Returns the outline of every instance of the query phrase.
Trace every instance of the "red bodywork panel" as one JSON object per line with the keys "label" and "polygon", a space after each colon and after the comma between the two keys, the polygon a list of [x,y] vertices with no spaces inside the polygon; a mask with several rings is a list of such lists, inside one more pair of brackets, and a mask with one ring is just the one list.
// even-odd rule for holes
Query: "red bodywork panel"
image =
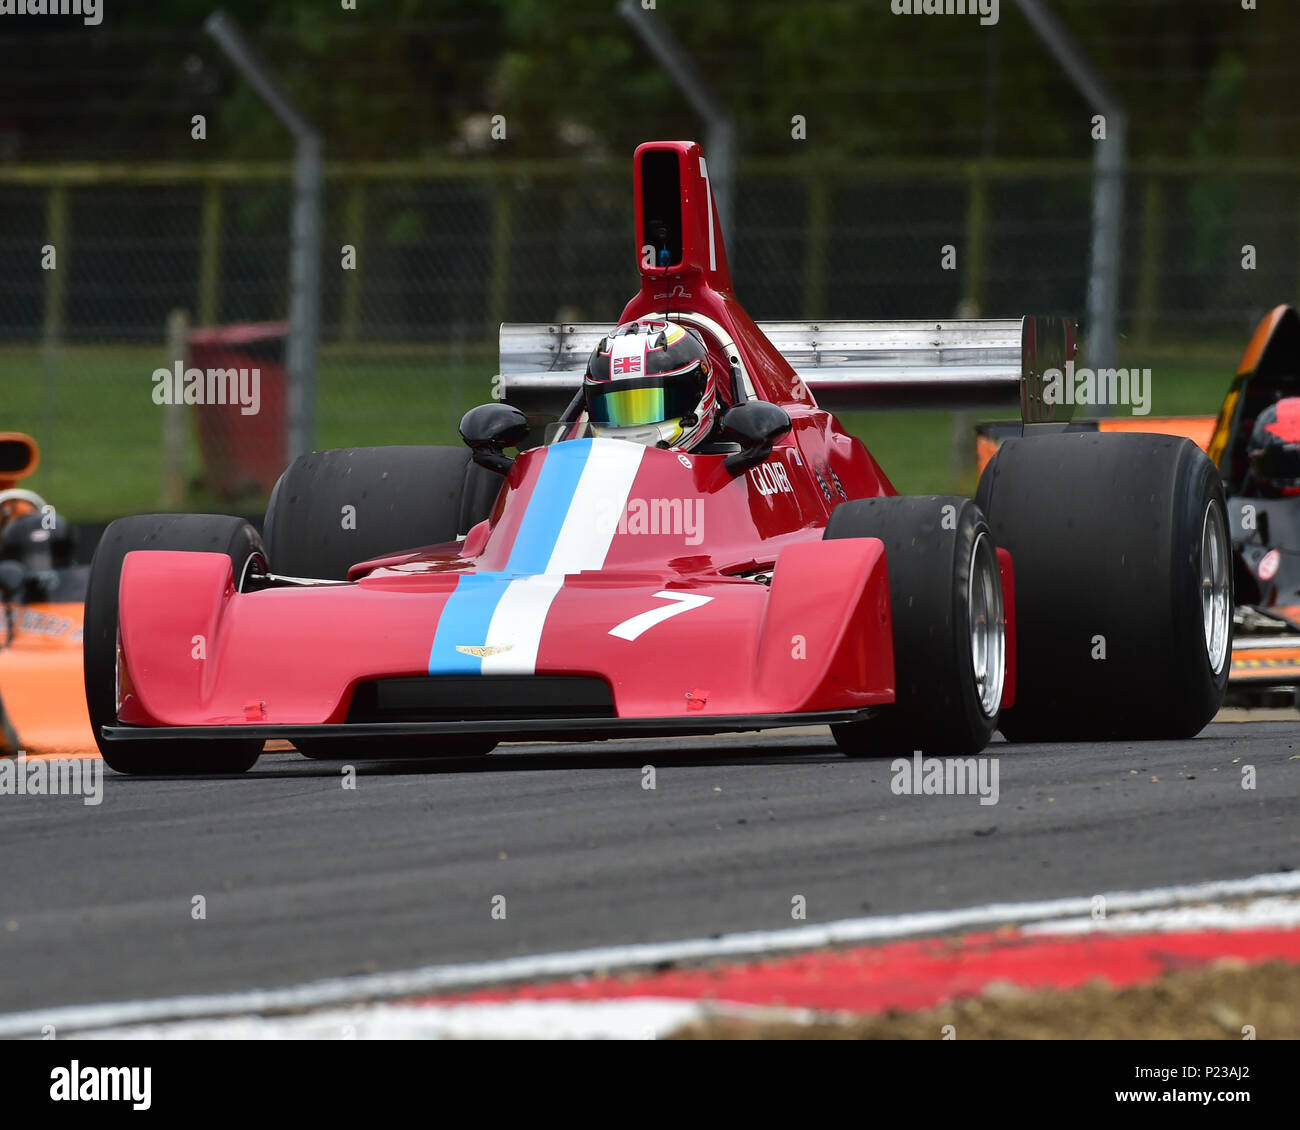
{"label": "red bodywork panel", "polygon": [[[397,554],[353,567],[349,584],[237,592],[224,555],[146,551],[127,555],[120,587],[121,722],[153,726],[263,725],[291,727],[344,722],[355,687],[366,680],[443,675],[593,675],[608,683],[618,718],[668,719],[726,717],[846,710],[891,703],[895,695],[887,562],[879,539],[822,540],[830,512],[844,499],[893,495],[894,488],[860,442],[841,430],[736,301],[702,154],[694,142],[643,145],[636,152],[637,249],[643,284],[620,320],[664,312],[665,300],[717,322],[741,354],[757,395],[785,407],[794,425],[764,461],[737,474],[726,469],[723,454],[688,454],[604,438],[569,439],[522,453],[511,466],[491,516],[462,542]],[[643,162],[649,156],[659,171],[675,160],[682,202],[680,230],[669,234],[678,258],[663,268],[646,266],[640,254],[646,243]],[[1001,555],[1009,616],[1015,608],[1009,557]],[[1014,646],[1008,656],[1008,697],[1014,685]]]}
{"label": "red bodywork panel", "polygon": [[[722,456],[684,456],[615,440],[576,440],[524,453],[516,460],[492,518],[476,534],[482,551],[472,556],[452,545],[388,559],[352,584],[237,593],[225,555],[140,550],[126,556],[120,590],[121,647],[133,693],[121,704],[120,721],[144,725],[319,724],[343,722],[354,684],[365,679],[461,672],[457,653],[434,659],[439,647],[489,647],[483,631],[512,587],[519,607],[503,612],[506,651],[489,659],[505,673],[598,675],[610,684],[619,717],[760,714],[852,708],[894,701],[887,570],[878,539],[821,541],[827,506],[790,447],[740,477],[725,471]],[[574,461],[585,451],[587,462],[607,459],[611,467],[589,475],[592,489],[611,485],[610,469],[621,468],[628,482],[591,507],[545,480],[547,460]],[[610,632],[643,614],[665,609],[674,612],[628,639]],[[535,516],[566,504],[542,530]],[[772,571],[771,585],[736,574]],[[673,606],[675,594],[704,599],[689,607]],[[451,601],[463,639],[443,616]],[[554,562],[555,553],[572,553],[571,562]],[[465,666],[490,660],[466,655]]]}

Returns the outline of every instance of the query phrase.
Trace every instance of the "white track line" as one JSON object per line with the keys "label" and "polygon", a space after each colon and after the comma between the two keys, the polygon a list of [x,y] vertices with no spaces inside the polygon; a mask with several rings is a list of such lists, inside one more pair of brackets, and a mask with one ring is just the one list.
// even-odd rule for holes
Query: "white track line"
{"label": "white track line", "polygon": [[[286,988],[61,1007],[0,1015],[0,1036],[37,1036],[47,1024],[60,1033],[164,1020],[291,1011],[465,989],[480,986],[623,970],[667,963],[800,950],[1011,923],[1089,916],[1093,905],[1092,895],[1042,901],[992,904],[972,908],[842,920],[824,924],[668,942],[614,946],[473,963],[427,966],[411,970],[325,979]],[[1104,892],[1108,913],[1300,891],[1300,871],[1127,892]]]}
{"label": "white track line", "polygon": [[[440,1004],[378,1003],[284,1015],[246,1015],[134,1025],[78,1032],[76,1037],[91,1040],[263,1040],[414,1039],[649,1040],[665,1038],[688,1025],[727,1016],[752,1022],[764,1020],[806,1025],[818,1018],[814,1010],[781,1008],[708,999],[646,998],[485,1001]],[[1024,927],[1020,934],[1039,937],[1105,933],[1121,935],[1146,932],[1300,928],[1300,900],[1292,896],[1267,896],[1230,906],[1212,904],[1109,914],[1104,919],[1076,918],[1041,922]]]}
{"label": "white track line", "polygon": [[[650,1040],[664,1038],[690,1024],[723,1017],[808,1024],[818,1017],[815,1011],[710,1000],[646,997],[635,998],[484,1001],[438,1004],[378,1003],[284,1015],[245,1015],[133,1025],[77,1032],[76,1037],[91,1040],[266,1040],[413,1039]],[[1041,937],[1102,933],[1123,934],[1185,930],[1232,930],[1300,927],[1300,899],[1271,895],[1232,906],[1213,904],[1110,914],[1105,919],[1079,918],[1046,921],[1027,926],[1021,934]]]}
{"label": "white track line", "polygon": [[[664,1037],[687,1024],[721,1014],[750,1011],[713,1008],[693,1000],[646,998],[592,1001],[521,1001],[423,1006],[385,1004],[270,1017],[250,1015],[111,1028],[78,1033],[76,1037],[93,1040],[175,1040],[506,1039],[655,1039]],[[784,1015],[807,1023],[806,1013]]]}
{"label": "white track line", "polygon": [[1096,933],[1117,933],[1262,929],[1290,929],[1300,927],[1300,901],[1283,897],[1268,897],[1253,900],[1241,906],[1226,906],[1218,904],[1169,908],[1111,915],[1097,920],[1090,917],[1048,921],[1026,926],[1022,933],[1033,936]]}

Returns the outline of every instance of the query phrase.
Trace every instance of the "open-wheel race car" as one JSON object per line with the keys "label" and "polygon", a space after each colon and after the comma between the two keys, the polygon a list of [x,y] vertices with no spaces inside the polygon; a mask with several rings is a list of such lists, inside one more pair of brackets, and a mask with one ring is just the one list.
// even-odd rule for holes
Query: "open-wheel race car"
{"label": "open-wheel race car", "polygon": [[30,752],[83,750],[92,741],[82,686],[82,617],[88,566],[75,561],[75,538],[71,525],[41,495],[18,485],[37,469],[41,457],[34,438],[18,432],[0,432],[0,757]]}
{"label": "open-wheel race car", "polygon": [[[710,734],[825,722],[846,755],[979,752],[999,727],[1010,740],[1193,736],[1219,708],[1227,677],[1233,603],[1227,513],[1215,465],[1184,437],[1066,433],[1041,395],[1042,371],[1074,355],[1073,325],[1054,319],[936,322],[752,322],[735,297],[701,148],[688,141],[641,145],[634,157],[635,245],[642,284],[614,325],[502,326],[500,401],[471,410],[460,425],[467,447],[350,448],[303,455],[286,470],[271,496],[262,537],[242,519],[205,515],[126,517],[108,527],[93,560],[86,611],[84,681],[102,756],[117,771],[181,773],[246,770],[269,739],[288,739],[307,757],[481,754],[501,741]],[[991,407],[1020,404],[1025,435],[1005,442],[981,480],[977,497],[900,497],[872,456],[826,409],[910,404]]]}

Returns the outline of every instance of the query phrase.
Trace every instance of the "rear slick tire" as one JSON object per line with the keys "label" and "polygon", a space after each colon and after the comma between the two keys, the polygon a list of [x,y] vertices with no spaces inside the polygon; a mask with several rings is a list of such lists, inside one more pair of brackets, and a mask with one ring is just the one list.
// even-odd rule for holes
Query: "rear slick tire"
{"label": "rear slick tire", "polygon": [[489,514],[504,480],[472,462],[468,449],[444,446],[394,446],[336,449],[299,456],[280,477],[271,494],[264,524],[265,539],[276,574],[326,580],[346,580],[351,565],[386,555],[456,540]]}
{"label": "rear slick tire", "polygon": [[1221,480],[1215,466],[1189,439],[1153,434],[1068,433],[1006,441],[983,473],[977,496],[998,545],[1010,550],[1015,568],[1018,670],[1015,706],[1004,713],[1000,727],[1008,741],[1071,741],[1119,739],[1186,739],[1198,733],[1221,707],[1229,673],[1233,623],[1232,556]]}

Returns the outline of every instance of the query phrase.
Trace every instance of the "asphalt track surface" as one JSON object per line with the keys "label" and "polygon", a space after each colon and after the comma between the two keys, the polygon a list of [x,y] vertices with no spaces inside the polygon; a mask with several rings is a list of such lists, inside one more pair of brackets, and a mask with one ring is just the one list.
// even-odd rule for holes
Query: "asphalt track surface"
{"label": "asphalt track surface", "polygon": [[[838,754],[824,729],[722,738],[612,742],[578,746],[511,746],[474,761],[357,762],[356,790],[344,790],[339,764],[269,753],[245,776],[195,780],[105,777],[103,803],[95,808],[74,797],[0,796],[0,1011],[286,985],[327,976],[790,926],[793,896],[805,896],[808,922],[1094,893],[1300,868],[1300,725],[1299,721],[1214,725],[1187,742],[989,747],[999,759],[999,804],[984,807],[975,796],[895,796],[888,762],[850,762]],[[642,766],[656,766],[656,789],[642,789]],[[1242,789],[1242,768],[1254,766],[1256,789]],[[191,917],[196,894],[206,898],[206,919]],[[506,919],[491,917],[496,895],[506,897]]]}

